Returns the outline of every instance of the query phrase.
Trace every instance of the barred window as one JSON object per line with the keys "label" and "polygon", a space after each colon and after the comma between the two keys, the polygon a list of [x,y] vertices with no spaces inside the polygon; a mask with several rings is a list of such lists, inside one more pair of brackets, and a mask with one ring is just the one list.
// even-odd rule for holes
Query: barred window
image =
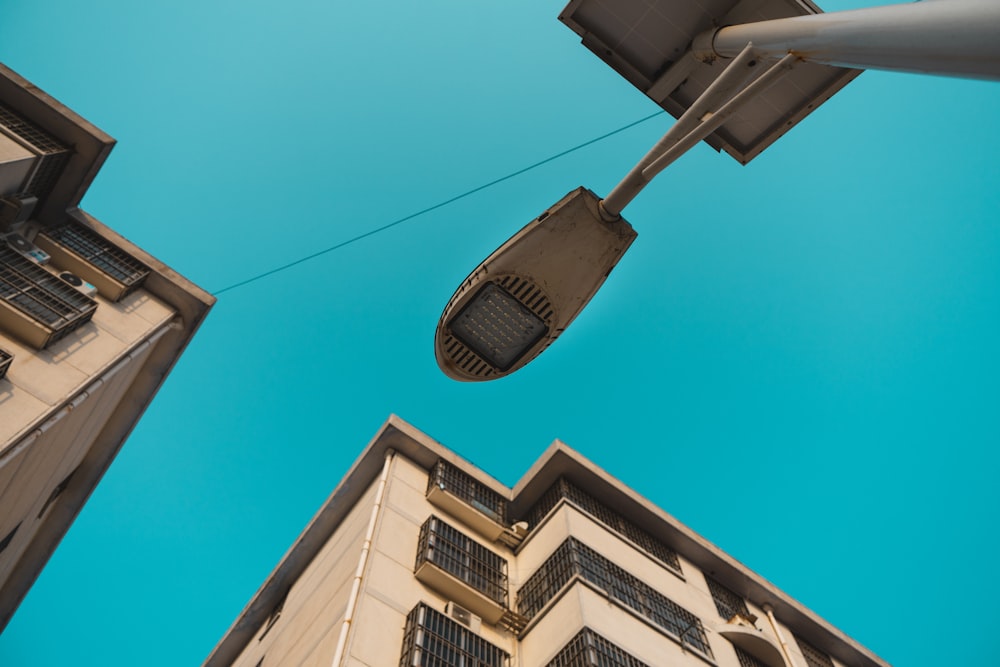
{"label": "barred window", "polygon": [[706,575],[706,580],[714,602],[718,612],[724,619],[729,619],[738,614],[746,618],[751,616],[744,599],[723,585]]}
{"label": "barred window", "polygon": [[42,348],[61,338],[90,321],[97,307],[97,303],[36,264],[27,259],[3,242],[0,246],[0,301],[47,329],[48,333],[27,342]]}
{"label": "barred window", "polygon": [[832,661],[828,655],[813,646],[800,638],[796,636],[796,640],[804,657],[806,662],[809,667],[834,667]]}
{"label": "barred window", "polygon": [[[74,220],[70,220],[61,226],[43,231],[40,235],[41,240],[48,239],[74,254],[98,272],[109,278],[120,286],[117,293],[108,297],[118,300],[140,287],[151,272],[147,266],[125,251],[90,228]],[[80,274],[101,288],[99,276]]]}
{"label": "barred window", "polygon": [[530,620],[575,576],[579,576],[606,592],[611,597],[639,614],[686,646],[694,648],[709,656],[712,654],[703,625],[697,617],[651,587],[630,574],[589,547],[571,537],[565,540],[525,583],[518,592],[517,605],[519,613]]}
{"label": "barred window", "polygon": [[509,525],[507,521],[507,502],[504,497],[444,460],[439,460],[432,471],[429,479],[428,492],[436,486],[461,499],[496,522],[505,526]]}
{"label": "barred window", "polygon": [[589,628],[583,628],[545,667],[650,667],[645,663],[640,661]]}
{"label": "barred window", "polygon": [[463,581],[504,607],[508,606],[508,581],[506,560],[446,523],[437,517],[432,515],[422,526],[419,534],[416,570],[425,562],[431,562]]}
{"label": "barred window", "polygon": [[70,156],[70,149],[38,126],[5,106],[0,105],[0,129],[30,147],[40,157],[40,161],[27,183],[22,184],[21,190],[42,199],[50,193]]}
{"label": "barred window", "polygon": [[737,657],[739,661],[740,667],[770,667],[739,647],[734,647]]}
{"label": "barred window", "polygon": [[681,574],[681,567],[677,553],[668,546],[618,513],[609,508],[561,476],[525,514],[524,519],[533,527],[539,525],[544,518],[564,497],[608,527],[634,543],[644,551],[660,561],[674,571]]}
{"label": "barred window", "polygon": [[0,381],[4,378],[14,358],[12,354],[0,348]]}
{"label": "barred window", "polygon": [[403,646],[399,667],[509,667],[509,656],[506,652],[424,603],[419,603],[407,617],[404,633]]}

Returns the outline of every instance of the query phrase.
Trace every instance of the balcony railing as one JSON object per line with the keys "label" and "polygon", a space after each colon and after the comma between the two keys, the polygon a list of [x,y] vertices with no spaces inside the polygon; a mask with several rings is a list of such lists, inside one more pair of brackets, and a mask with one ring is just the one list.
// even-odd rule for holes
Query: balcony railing
{"label": "balcony railing", "polygon": [[517,606],[519,613],[529,620],[542,610],[545,605],[576,577],[582,578],[672,637],[686,647],[696,649],[710,658],[712,654],[703,625],[696,616],[584,544],[571,537],[566,539],[521,587],[518,593]]}
{"label": "balcony railing", "polygon": [[584,628],[544,667],[651,667],[634,657],[589,628]]}
{"label": "balcony railing", "polygon": [[444,460],[439,460],[430,474],[428,493],[436,487],[449,493],[464,501],[469,505],[495,522],[504,526],[508,526],[507,513],[507,502],[504,497]]}
{"label": "balcony railing", "polygon": [[411,611],[406,620],[402,650],[399,667],[509,667],[509,654],[426,604],[420,603]]}
{"label": "balcony railing", "polygon": [[[419,535],[415,570],[419,571],[424,564],[432,564],[478,592],[503,609],[497,609],[496,613],[501,615],[508,606],[508,580],[506,560],[434,515],[422,525]],[[458,601],[465,602],[464,606],[470,606],[467,599]]]}
{"label": "balcony railing", "polygon": [[739,615],[747,619],[756,619],[749,611],[743,598],[713,579],[706,576],[706,581],[716,607],[721,617],[727,620],[731,619],[735,615]]}
{"label": "balcony railing", "polygon": [[0,328],[37,348],[43,348],[67,335],[90,321],[97,307],[97,303],[36,264],[27,259],[4,242],[0,242]]}
{"label": "balcony railing", "polygon": [[677,552],[617,512],[611,509],[561,476],[525,514],[524,518],[532,528],[540,524],[547,515],[564,497],[612,530],[621,535],[674,571],[681,575],[681,567]]}

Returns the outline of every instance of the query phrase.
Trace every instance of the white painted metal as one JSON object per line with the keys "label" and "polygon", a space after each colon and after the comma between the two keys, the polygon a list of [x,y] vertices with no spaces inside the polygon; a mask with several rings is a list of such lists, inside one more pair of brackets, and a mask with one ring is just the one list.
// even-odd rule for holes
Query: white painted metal
{"label": "white painted metal", "polygon": [[383,499],[390,468],[395,452],[389,448],[386,452],[375,498],[366,532],[346,609],[345,614],[332,663],[332,667],[340,667],[343,660],[347,639],[357,605],[360,588],[367,565],[373,539]]}
{"label": "white painted metal", "polygon": [[762,93],[799,62],[796,55],[788,54],[744,88],[737,88],[758,71],[759,62],[755,58],[753,44],[748,44],[726,70],[668,131],[664,136],[613,190],[601,203],[602,214],[609,220],[617,219],[622,209],[660,172],[684,153],[713,132],[744,105]]}
{"label": "white painted metal", "polygon": [[946,75],[951,76],[1000,80],[1000,3],[995,0],[924,0],[918,2],[733,25],[699,36],[695,41],[695,55],[732,57],[738,55],[749,41],[754,43],[757,55],[777,57],[793,52],[805,61],[829,65]]}

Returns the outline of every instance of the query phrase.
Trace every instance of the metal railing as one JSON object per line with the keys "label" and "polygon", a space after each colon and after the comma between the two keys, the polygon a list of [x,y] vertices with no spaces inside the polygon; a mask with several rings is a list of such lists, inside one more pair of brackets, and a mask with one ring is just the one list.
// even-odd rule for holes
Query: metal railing
{"label": "metal railing", "polygon": [[509,654],[426,604],[420,602],[407,616],[399,667],[509,667]]}
{"label": "metal railing", "polygon": [[444,460],[439,460],[431,472],[429,477],[428,494],[433,487],[437,487],[448,492],[462,500],[497,523],[508,527],[507,501],[504,497]]}
{"label": "metal railing", "polygon": [[710,658],[712,654],[703,625],[696,616],[581,542],[571,537],[566,539],[521,587],[517,597],[517,610],[530,620],[577,575],[603,591],[612,599],[631,609],[686,647],[696,649]]}
{"label": "metal railing", "polygon": [[545,667],[651,667],[634,657],[589,628],[584,627]]}
{"label": "metal railing", "polygon": [[745,618],[750,618],[751,615],[743,598],[713,579],[706,575],[705,579],[718,612],[724,619],[728,620],[738,613]]}
{"label": "metal railing", "polygon": [[415,570],[426,562],[432,563],[483,594],[501,606],[508,607],[508,576],[507,561],[435,516],[431,516],[421,527],[418,539],[418,549]]}
{"label": "metal railing", "polygon": [[677,573],[682,574],[680,562],[677,553],[671,548],[617,512],[611,509],[561,476],[522,517],[532,528],[540,524],[545,517],[558,503],[562,498],[566,498],[609,528],[621,535]]}

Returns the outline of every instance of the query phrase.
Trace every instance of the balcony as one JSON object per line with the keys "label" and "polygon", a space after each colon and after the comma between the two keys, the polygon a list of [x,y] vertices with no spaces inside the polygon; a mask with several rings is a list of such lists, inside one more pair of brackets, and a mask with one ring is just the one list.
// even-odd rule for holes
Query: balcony
{"label": "balcony", "polygon": [[499,494],[447,462],[440,460],[431,471],[427,492],[427,498],[429,502],[462,522],[490,541],[496,541],[509,532],[507,520],[507,500]]}
{"label": "balcony", "polygon": [[69,334],[90,321],[97,307],[97,303],[36,264],[27,259],[15,250],[0,241],[0,323],[0,329],[39,349],[44,348]]}
{"label": "balcony", "polygon": [[408,667],[414,665],[461,665],[467,667],[510,667],[509,654],[426,604],[420,602],[406,618],[400,667]]}
{"label": "balcony", "polygon": [[43,231],[35,239],[36,244],[53,257],[54,262],[94,285],[102,296],[116,302],[141,286],[150,273],[150,269],[129,254],[94,231],[76,221],[70,221],[57,228]]}
{"label": "balcony", "polygon": [[507,561],[435,516],[431,516],[421,527],[415,569],[416,578],[446,598],[453,601],[477,615],[490,624],[497,624],[508,610]]}

